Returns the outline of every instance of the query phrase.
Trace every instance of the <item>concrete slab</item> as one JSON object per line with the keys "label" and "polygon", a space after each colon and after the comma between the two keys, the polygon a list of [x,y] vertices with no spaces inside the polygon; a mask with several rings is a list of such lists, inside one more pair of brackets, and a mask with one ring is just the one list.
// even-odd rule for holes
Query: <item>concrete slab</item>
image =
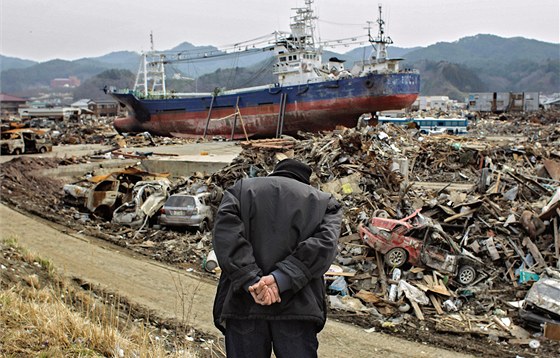
{"label": "concrete slab", "polygon": [[[118,158],[102,159],[93,159],[88,163],[64,166],[52,169],[42,170],[40,174],[44,175],[70,178],[83,176],[86,172],[95,175],[102,175],[127,167],[137,165],[147,171],[158,173],[170,173],[173,177],[190,176],[197,172],[208,174],[218,171],[229,164],[243,149],[235,142],[205,142],[176,145],[149,147],[138,147],[122,148],[120,152],[133,154],[138,153],[153,153],[145,159]],[[51,152],[37,156],[65,158],[75,156],[93,155],[104,150],[112,149],[108,146],[94,145],[81,145],[71,146],[56,146]],[[10,158],[2,158],[9,160],[14,156],[5,156]]]}

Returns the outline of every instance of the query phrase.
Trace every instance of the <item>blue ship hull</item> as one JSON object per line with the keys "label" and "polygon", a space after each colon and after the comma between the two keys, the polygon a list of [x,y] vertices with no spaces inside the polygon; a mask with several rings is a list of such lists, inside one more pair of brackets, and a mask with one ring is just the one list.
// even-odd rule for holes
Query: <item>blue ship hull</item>
{"label": "blue ship hull", "polygon": [[350,78],[288,86],[271,86],[264,89],[238,90],[233,93],[183,98],[141,99],[130,93],[109,93],[128,109],[128,117],[115,119],[114,127],[120,132],[130,132],[135,133],[147,131],[155,135],[187,137],[220,136],[233,139],[248,137],[271,137],[280,134],[295,134],[299,131],[315,132],[334,130],[337,126],[354,127],[361,114],[371,112],[402,109],[411,105],[417,97],[420,89],[420,79],[418,73],[406,72],[389,74],[372,74],[364,77]]}

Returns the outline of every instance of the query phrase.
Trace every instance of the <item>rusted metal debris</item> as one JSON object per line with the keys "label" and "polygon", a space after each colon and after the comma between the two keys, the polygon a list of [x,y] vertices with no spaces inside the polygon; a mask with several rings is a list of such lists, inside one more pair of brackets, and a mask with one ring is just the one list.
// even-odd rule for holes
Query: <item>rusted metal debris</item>
{"label": "rusted metal debris", "polygon": [[[520,303],[536,281],[556,273],[560,259],[560,182],[556,174],[560,163],[560,114],[553,111],[529,122],[525,116],[511,117],[506,121],[483,119],[475,123],[466,136],[422,136],[414,129],[404,129],[389,124],[317,134],[299,133],[299,139],[285,138],[275,140],[242,142],[243,152],[222,170],[209,176],[200,175],[171,182],[169,194],[199,185],[224,189],[240,178],[269,175],[279,157],[296,157],[313,167],[312,185],[334,194],[345,208],[338,254],[331,274],[325,276],[329,283],[343,284],[342,291],[329,290],[331,294],[345,294],[354,300],[336,300],[338,309],[351,311],[356,299],[361,302],[360,315],[371,314],[372,320],[391,325],[415,322],[413,317],[434,323],[437,330],[462,334],[491,335],[515,344],[528,341],[519,326],[525,323],[519,316]],[[372,217],[403,219],[417,210],[440,227],[459,250],[465,250],[484,262],[483,275],[465,287],[454,276],[425,265],[401,267],[400,278],[394,278],[395,269],[386,264],[386,258],[362,241],[358,234],[359,225],[368,223]],[[56,202],[54,211],[45,213],[51,218],[74,223],[85,232],[140,251],[154,258],[183,266],[201,263],[212,248],[210,235],[198,233],[185,234],[146,226],[141,232],[105,221],[85,217],[77,208],[66,204],[47,189],[49,204]],[[3,200],[21,206],[25,195],[34,195],[29,186],[24,194],[17,190],[28,181],[34,186],[40,186],[38,179],[3,165]],[[427,297],[411,301],[412,293],[404,294],[409,284]],[[60,163],[75,163],[75,159],[61,159]],[[391,289],[396,292],[394,301],[389,299]],[[164,143],[165,139],[153,138],[156,143]],[[23,172],[28,162],[18,168]],[[218,200],[211,204],[217,208]]]}
{"label": "rusted metal debris", "polygon": [[[560,127],[531,123],[521,128],[522,135],[511,136],[512,125],[507,122],[506,137],[487,138],[489,128],[497,135],[500,122],[484,120],[466,136],[421,137],[417,132],[388,125],[320,134],[299,133],[302,138],[286,153],[311,165],[314,170],[311,184],[334,194],[345,207],[339,254],[335,263],[345,274],[348,294],[361,299],[364,306],[377,308],[384,320],[393,319],[398,310],[385,308],[408,306],[407,310],[419,319],[427,317],[437,322],[436,329],[447,332],[488,335],[514,340],[521,339],[517,326],[521,324],[516,311],[503,306],[502,302],[521,300],[534,281],[547,275],[545,269],[560,268],[558,229],[560,192],[557,171],[560,166]],[[429,297],[426,305],[419,305],[402,296],[395,304],[387,300],[388,288],[397,283],[390,280],[393,268],[383,264],[377,254],[356,235],[360,223],[365,223],[382,211],[385,217],[400,219],[417,210],[441,226],[456,246],[483,261],[481,273],[473,283],[465,286],[450,274],[423,266],[408,266],[400,279],[420,289]],[[244,145],[244,152],[223,170],[211,176],[211,181],[225,188],[239,178],[268,175],[272,170],[276,153],[284,148]],[[505,313],[498,317],[496,311]],[[327,275],[330,283],[333,276]]]}

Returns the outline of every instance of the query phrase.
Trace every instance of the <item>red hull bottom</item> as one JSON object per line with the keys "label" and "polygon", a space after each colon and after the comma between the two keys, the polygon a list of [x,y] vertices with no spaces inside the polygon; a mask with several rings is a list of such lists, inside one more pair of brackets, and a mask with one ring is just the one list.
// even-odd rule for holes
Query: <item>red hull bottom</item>
{"label": "red hull bottom", "polygon": [[[279,123],[279,104],[271,104],[255,107],[242,108],[237,116],[232,108],[212,110],[211,120],[207,121],[208,112],[177,112],[152,114],[148,121],[142,122],[133,117],[121,118],[116,119],[114,125],[119,132],[142,132],[147,131],[155,135],[198,138],[203,136],[208,121],[206,135],[212,137],[218,136],[236,139],[255,136],[262,137],[270,137],[276,135]],[[334,130],[337,126],[352,127],[356,126],[360,114],[392,109],[405,108],[411,105],[417,97],[417,94],[399,94],[395,95],[375,97],[336,99],[303,103],[294,102],[286,105],[282,129],[282,134],[295,134],[299,131],[314,132]]]}

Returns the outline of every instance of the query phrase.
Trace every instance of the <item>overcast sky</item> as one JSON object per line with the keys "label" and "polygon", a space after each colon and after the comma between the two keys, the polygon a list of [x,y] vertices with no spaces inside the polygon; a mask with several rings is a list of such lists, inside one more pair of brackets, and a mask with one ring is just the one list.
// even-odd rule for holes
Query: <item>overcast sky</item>
{"label": "overcast sky", "polygon": [[[0,0],[0,54],[7,56],[42,61],[58,58],[71,60],[86,57],[96,57],[115,51],[127,50],[138,52],[150,49],[149,34],[153,31],[156,49],[163,50],[171,48],[185,41],[198,45],[223,46],[269,34],[276,30],[289,30],[289,20],[292,8],[304,5],[304,0],[89,0]],[[318,28],[321,39],[326,40],[365,35],[366,21],[376,21],[378,4],[382,4],[387,33],[398,47],[426,46],[442,41],[449,42],[481,33],[509,37],[519,36],[559,44],[560,20],[559,0],[333,0],[315,0],[314,7],[319,17]],[[335,47],[336,52],[343,53],[349,49]]]}

